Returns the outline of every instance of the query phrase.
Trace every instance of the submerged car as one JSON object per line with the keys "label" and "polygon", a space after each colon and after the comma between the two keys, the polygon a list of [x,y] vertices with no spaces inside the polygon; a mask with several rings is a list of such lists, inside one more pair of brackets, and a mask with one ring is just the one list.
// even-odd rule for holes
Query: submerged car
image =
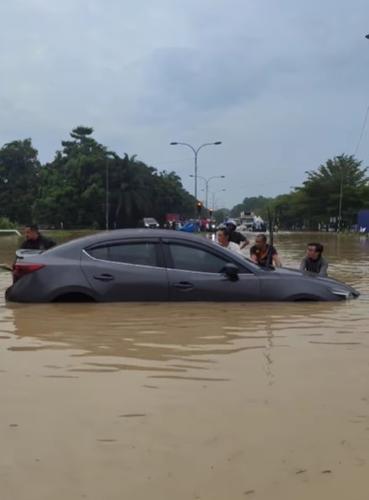
{"label": "submerged car", "polygon": [[81,301],[109,302],[114,301],[263,301],[334,301],[356,297],[360,294],[353,288],[333,279],[304,274],[300,271],[288,269],[262,269],[251,261],[199,236],[180,232],[144,229],[127,229],[103,233],[74,240],[46,251],[36,253],[19,251],[13,270],[13,285],[7,289],[6,296],[8,301],[29,302]]}

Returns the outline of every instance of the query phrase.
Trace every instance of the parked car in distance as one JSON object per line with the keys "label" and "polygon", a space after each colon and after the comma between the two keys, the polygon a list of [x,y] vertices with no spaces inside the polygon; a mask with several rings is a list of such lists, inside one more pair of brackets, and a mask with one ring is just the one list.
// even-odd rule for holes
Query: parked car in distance
{"label": "parked car in distance", "polygon": [[175,231],[143,229],[127,229],[101,233],[74,240],[45,251],[18,251],[13,271],[13,285],[6,290],[6,299],[10,301],[27,302],[84,301],[109,302],[116,301],[284,301],[334,301],[358,297],[359,293],[351,287],[333,279],[304,274],[298,270],[284,269],[263,269],[244,257],[231,252],[205,238],[191,234]]}
{"label": "parked car in distance", "polygon": [[152,229],[156,229],[160,228],[160,225],[155,218],[143,218],[143,227],[145,228]]}

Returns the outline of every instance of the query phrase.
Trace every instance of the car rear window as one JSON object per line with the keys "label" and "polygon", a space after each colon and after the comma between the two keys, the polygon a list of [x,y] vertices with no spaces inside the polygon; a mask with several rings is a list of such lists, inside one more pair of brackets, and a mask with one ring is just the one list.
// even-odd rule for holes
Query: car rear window
{"label": "car rear window", "polygon": [[133,243],[115,244],[100,246],[88,249],[86,251],[89,255],[96,259],[130,264],[152,266],[157,266],[157,244],[153,243],[141,242],[143,243]]}

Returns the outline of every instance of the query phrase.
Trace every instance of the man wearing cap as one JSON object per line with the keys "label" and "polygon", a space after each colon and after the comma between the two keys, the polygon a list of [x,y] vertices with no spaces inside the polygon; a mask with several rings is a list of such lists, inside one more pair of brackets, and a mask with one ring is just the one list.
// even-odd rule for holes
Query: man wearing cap
{"label": "man wearing cap", "polygon": [[226,226],[230,234],[230,241],[235,243],[240,246],[240,250],[244,248],[249,244],[249,240],[242,234],[238,231],[236,231],[236,229],[237,225],[235,221],[231,219],[230,219],[226,221]]}

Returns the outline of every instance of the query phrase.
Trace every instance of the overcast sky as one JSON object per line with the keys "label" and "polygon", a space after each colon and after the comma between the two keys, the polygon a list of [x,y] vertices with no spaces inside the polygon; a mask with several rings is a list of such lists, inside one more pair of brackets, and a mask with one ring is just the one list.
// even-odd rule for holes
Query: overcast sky
{"label": "overcast sky", "polygon": [[[204,142],[222,140],[222,146],[204,148],[199,155],[199,175],[226,175],[226,179],[213,181],[209,190],[228,189],[216,195],[218,205],[232,206],[247,196],[280,194],[303,182],[305,170],[314,169],[332,155],[354,153],[369,100],[369,42],[363,36],[369,32],[369,1],[363,0],[180,0],[0,0],[0,65],[0,143],[31,137],[42,162],[49,161],[73,127],[80,124],[93,126],[96,139],[119,153],[137,154],[140,159],[160,169],[175,170],[182,178],[185,186],[193,193],[193,159],[190,149],[169,146],[170,141],[183,141],[198,145]],[[369,125],[358,152],[358,157],[369,165]]]}

